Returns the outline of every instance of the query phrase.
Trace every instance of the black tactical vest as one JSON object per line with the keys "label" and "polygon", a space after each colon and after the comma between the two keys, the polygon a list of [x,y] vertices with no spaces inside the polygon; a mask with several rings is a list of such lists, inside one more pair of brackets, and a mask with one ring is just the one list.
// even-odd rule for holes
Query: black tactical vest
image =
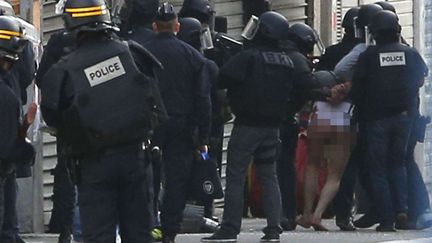
{"label": "black tactical vest", "polygon": [[143,140],[151,128],[151,119],[153,96],[151,86],[152,79],[141,73],[138,69],[129,50],[127,43],[111,40],[102,43],[80,47],[68,57],[65,63],[69,78],[73,86],[74,97],[71,105],[63,114],[64,128],[66,140],[72,147],[72,153],[79,154],[94,151],[108,147]]}

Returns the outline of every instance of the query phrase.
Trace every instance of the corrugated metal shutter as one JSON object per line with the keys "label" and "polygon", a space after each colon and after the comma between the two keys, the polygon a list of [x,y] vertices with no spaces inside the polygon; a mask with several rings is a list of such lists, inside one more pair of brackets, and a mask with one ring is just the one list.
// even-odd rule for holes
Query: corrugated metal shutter
{"label": "corrugated metal shutter", "polygon": [[52,136],[44,132],[43,136],[43,140],[44,144],[43,149],[43,184],[44,182],[43,192],[44,206],[43,204],[44,214],[44,225],[48,225],[51,214],[52,208],[52,204],[53,186],[54,178],[51,174],[51,172],[54,168],[57,162],[56,151],[56,146],[55,137]]}
{"label": "corrugated metal shutter", "polygon": [[272,3],[272,10],[276,11],[280,13],[286,17],[290,22],[305,22],[307,18],[306,11],[307,5],[308,5],[306,0],[289,0],[291,1],[283,0],[273,0]]}
{"label": "corrugated metal shutter", "polygon": [[[425,1],[425,29],[423,30],[425,34],[424,39],[424,51],[423,55],[428,65],[428,67],[432,67],[432,5],[432,1]],[[430,184],[432,183],[432,129],[429,127],[427,130],[424,146],[425,174],[424,178],[427,183]],[[429,75],[428,79],[427,77],[424,93],[422,99],[424,110],[424,114],[427,115],[432,116],[432,75]]]}

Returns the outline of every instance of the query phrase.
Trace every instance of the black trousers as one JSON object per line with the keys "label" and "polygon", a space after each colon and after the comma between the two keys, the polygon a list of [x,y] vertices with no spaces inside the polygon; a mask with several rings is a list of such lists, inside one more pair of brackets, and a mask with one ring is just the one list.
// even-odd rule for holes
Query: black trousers
{"label": "black trousers", "polygon": [[[366,160],[366,152],[367,146],[366,135],[367,137],[365,126],[364,124],[359,124],[359,130],[357,136],[357,141],[355,146],[351,153],[340,184],[339,190],[333,202],[336,218],[342,220],[352,217],[353,199],[357,180],[365,191],[368,198],[369,198],[369,202],[372,202],[372,185],[368,174]],[[372,203],[371,204],[370,212],[375,211]]]}
{"label": "black trousers", "polygon": [[163,148],[163,154],[162,163],[164,174],[164,195],[162,199],[161,212],[161,222],[163,233],[168,236],[173,237],[179,232],[181,223],[183,218],[183,210],[184,210],[188,194],[188,189],[191,176],[191,169],[194,157],[194,150],[195,150],[192,139],[192,134],[186,121],[182,119],[171,119],[160,128],[163,139],[162,150]]}
{"label": "black trousers", "polygon": [[116,243],[116,229],[119,227],[122,242],[133,243],[152,242],[150,232],[152,228],[153,219],[152,206],[152,185],[148,185],[152,180],[152,168],[147,162],[139,145],[131,145],[110,149],[91,156],[87,156],[80,161],[80,176],[81,180],[78,184],[78,194],[82,231],[84,242],[89,243]]}
{"label": "black trousers", "polygon": [[61,138],[58,138],[57,145],[57,164],[53,172],[54,177],[53,196],[52,198],[53,202],[53,206],[52,213],[48,228],[50,233],[54,233],[71,232],[73,220],[75,200],[76,197],[74,185],[71,179],[68,167],[68,156],[65,156],[63,151],[64,147],[63,143]]}
{"label": "black trousers", "polygon": [[18,242],[19,238],[18,234],[19,232],[17,218],[17,211],[16,207],[17,197],[17,189],[16,173],[14,172],[7,176],[3,186],[4,202],[4,211],[3,226],[1,227],[1,231],[0,242],[5,243],[13,243]]}
{"label": "black trousers", "polygon": [[277,172],[282,202],[282,216],[294,223],[297,215],[296,194],[296,178],[295,159],[298,137],[299,128],[297,124],[289,123],[284,123],[280,128],[280,137],[281,141],[279,149],[279,156],[276,162],[277,164]]}

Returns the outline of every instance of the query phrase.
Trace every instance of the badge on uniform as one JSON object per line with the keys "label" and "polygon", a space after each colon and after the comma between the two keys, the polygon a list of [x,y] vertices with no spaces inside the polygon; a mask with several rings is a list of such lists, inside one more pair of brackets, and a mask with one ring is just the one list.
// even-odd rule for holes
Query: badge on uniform
{"label": "badge on uniform", "polygon": [[381,67],[398,66],[404,66],[406,65],[405,52],[389,52],[385,53],[380,53],[379,55],[380,61],[380,65]]}
{"label": "badge on uniform", "polygon": [[125,70],[119,57],[116,56],[84,69],[85,74],[89,83],[91,87],[98,85],[111,80],[125,74]]}

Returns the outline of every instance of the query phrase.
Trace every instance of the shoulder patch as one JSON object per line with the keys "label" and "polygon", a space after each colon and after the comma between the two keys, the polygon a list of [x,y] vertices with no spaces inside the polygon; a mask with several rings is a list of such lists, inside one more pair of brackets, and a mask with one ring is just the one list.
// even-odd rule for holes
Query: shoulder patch
{"label": "shoulder patch", "polygon": [[405,52],[388,52],[386,53],[379,53],[380,62],[380,66],[382,67],[397,66],[405,66],[406,64]]}
{"label": "shoulder patch", "polygon": [[116,78],[125,74],[125,70],[119,57],[117,56],[106,60],[84,69],[84,72],[88,80],[91,87],[98,85]]}
{"label": "shoulder patch", "polygon": [[262,52],[263,57],[266,64],[276,65],[280,65],[285,66],[292,68],[294,67],[293,63],[290,57],[286,54],[282,52]]}

